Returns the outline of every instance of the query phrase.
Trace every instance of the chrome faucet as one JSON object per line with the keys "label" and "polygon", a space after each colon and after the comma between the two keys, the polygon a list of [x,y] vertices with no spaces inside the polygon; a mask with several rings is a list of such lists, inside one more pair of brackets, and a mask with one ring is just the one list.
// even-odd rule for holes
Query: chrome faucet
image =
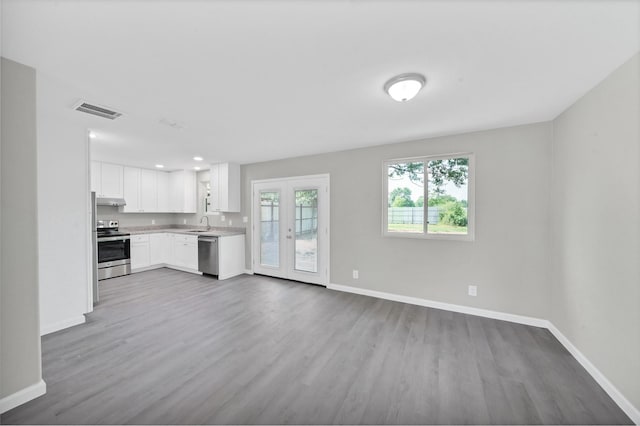
{"label": "chrome faucet", "polygon": [[200,223],[203,223],[203,220],[206,219],[207,230],[210,230],[211,226],[210,227],[208,216],[203,216],[200,221]]}

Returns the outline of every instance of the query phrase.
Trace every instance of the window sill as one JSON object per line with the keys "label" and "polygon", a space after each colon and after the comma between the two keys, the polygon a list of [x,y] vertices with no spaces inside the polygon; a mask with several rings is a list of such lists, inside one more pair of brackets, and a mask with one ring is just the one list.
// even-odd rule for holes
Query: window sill
{"label": "window sill", "polygon": [[434,240],[456,241],[473,242],[475,239],[473,234],[453,234],[437,233],[427,234],[423,233],[395,232],[383,231],[383,237],[415,239]]}

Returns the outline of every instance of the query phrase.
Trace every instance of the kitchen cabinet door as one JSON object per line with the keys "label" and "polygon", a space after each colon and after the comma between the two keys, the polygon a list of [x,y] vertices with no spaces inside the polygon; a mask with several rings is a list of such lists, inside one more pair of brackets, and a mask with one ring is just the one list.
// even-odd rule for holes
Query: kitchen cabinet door
{"label": "kitchen cabinet door", "polygon": [[141,210],[139,193],[140,179],[140,168],[124,167],[123,176],[124,174],[124,197],[126,204],[122,209],[123,212],[138,212]]}
{"label": "kitchen cabinet door", "polygon": [[197,237],[178,235],[174,235],[173,244],[173,262],[175,266],[196,270],[198,269],[198,252]]}
{"label": "kitchen cabinet door", "polygon": [[139,189],[139,212],[157,212],[157,184],[156,171],[152,170],[142,169],[140,170]]}
{"label": "kitchen cabinet door", "polygon": [[97,161],[91,161],[90,166],[91,187],[91,191],[95,192],[97,197],[102,197],[101,176],[101,163]]}
{"label": "kitchen cabinet door", "polygon": [[210,199],[211,205],[211,211],[230,212],[240,212],[240,168],[239,164],[231,163],[220,163],[210,165],[210,187],[211,195]]}
{"label": "kitchen cabinet door", "polygon": [[131,254],[131,267],[133,270],[150,266],[150,245],[148,241],[146,242],[132,242],[130,254]]}
{"label": "kitchen cabinet door", "polygon": [[170,212],[170,201],[169,197],[170,193],[169,178],[169,173],[165,172],[157,172],[156,178],[157,182],[157,212]]}
{"label": "kitchen cabinet door", "polygon": [[177,171],[175,172],[171,172],[169,177],[170,195],[170,212],[187,213],[197,213],[196,187],[196,176],[195,172],[189,171]]}
{"label": "kitchen cabinet door", "polygon": [[163,233],[156,234],[150,234],[150,265],[169,264],[170,262],[170,243],[169,234]]}
{"label": "kitchen cabinet door", "polygon": [[101,189],[102,197],[111,198],[123,198],[123,166],[115,164],[105,163],[101,163]]}
{"label": "kitchen cabinet door", "polygon": [[194,243],[188,243],[186,247],[186,255],[187,260],[186,267],[193,270],[198,270],[198,248],[197,241]]}

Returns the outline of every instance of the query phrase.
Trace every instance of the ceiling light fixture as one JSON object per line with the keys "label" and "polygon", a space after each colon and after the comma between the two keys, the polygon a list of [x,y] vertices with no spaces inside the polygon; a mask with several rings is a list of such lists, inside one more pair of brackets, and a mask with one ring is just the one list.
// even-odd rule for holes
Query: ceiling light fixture
{"label": "ceiling light fixture", "polygon": [[394,77],[385,83],[384,90],[393,100],[400,102],[404,102],[414,98],[426,83],[426,79],[423,75],[416,73],[406,73]]}
{"label": "ceiling light fixture", "polygon": [[156,164],[155,167],[158,168],[164,168],[164,165],[160,164]]}
{"label": "ceiling light fixture", "polygon": [[195,156],[194,158],[193,156],[193,160],[198,161],[202,161],[203,159],[203,158],[199,156]]}
{"label": "ceiling light fixture", "polygon": [[196,166],[195,165],[194,170],[199,171],[200,169],[200,167]]}
{"label": "ceiling light fixture", "polygon": [[95,139],[96,137],[95,133],[91,132],[89,132],[89,138],[91,139]]}

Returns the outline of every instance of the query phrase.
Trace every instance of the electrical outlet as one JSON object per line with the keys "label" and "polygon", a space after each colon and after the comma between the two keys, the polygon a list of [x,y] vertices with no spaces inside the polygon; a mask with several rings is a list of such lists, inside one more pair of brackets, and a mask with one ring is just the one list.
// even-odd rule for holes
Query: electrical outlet
{"label": "electrical outlet", "polygon": [[473,285],[469,285],[468,288],[468,295],[471,296],[477,296],[477,286]]}
{"label": "electrical outlet", "polygon": [[183,219],[183,224],[187,225],[185,224],[187,224],[187,220],[185,219]]}
{"label": "electrical outlet", "polygon": [[155,225],[155,221],[153,218],[151,221],[152,226],[153,225]]}
{"label": "electrical outlet", "polygon": [[248,217],[246,216],[244,216],[242,220],[243,223],[248,223]]}
{"label": "electrical outlet", "polygon": [[359,279],[359,271],[357,270],[353,270],[352,275],[354,280],[355,279]]}
{"label": "electrical outlet", "polygon": [[226,218],[225,217],[223,214],[221,217],[221,221],[224,222]]}
{"label": "electrical outlet", "polygon": [[229,220],[229,226],[232,226],[232,220]]}

